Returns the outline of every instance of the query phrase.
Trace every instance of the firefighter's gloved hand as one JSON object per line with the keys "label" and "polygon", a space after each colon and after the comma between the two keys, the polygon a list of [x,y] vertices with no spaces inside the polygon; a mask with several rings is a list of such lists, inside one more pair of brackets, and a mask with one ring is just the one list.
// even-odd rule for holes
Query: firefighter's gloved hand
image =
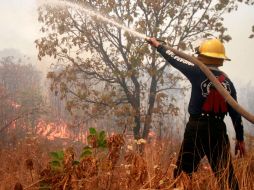
{"label": "firefighter's gloved hand", "polygon": [[235,155],[238,155],[238,153],[240,157],[243,157],[245,154],[245,145],[244,141],[238,141],[237,139],[235,146]]}
{"label": "firefighter's gloved hand", "polygon": [[153,37],[149,38],[147,37],[145,40],[151,45],[156,48],[161,44],[159,43],[161,42],[157,41],[157,39]]}

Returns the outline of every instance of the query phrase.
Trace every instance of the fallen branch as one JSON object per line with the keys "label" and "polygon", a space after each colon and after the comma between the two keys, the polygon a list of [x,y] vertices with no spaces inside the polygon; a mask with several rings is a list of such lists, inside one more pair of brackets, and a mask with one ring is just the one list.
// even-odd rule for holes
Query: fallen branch
{"label": "fallen branch", "polygon": [[28,115],[34,114],[36,110],[37,112],[41,111],[41,108],[35,108],[33,109],[28,112],[21,113],[20,115],[8,122],[5,126],[0,129],[0,133],[1,133],[6,129],[14,122],[15,122],[20,119]]}
{"label": "fallen branch", "polygon": [[40,180],[39,180],[35,182],[24,188],[24,190],[28,189],[32,187],[45,180],[46,179],[42,179]]}

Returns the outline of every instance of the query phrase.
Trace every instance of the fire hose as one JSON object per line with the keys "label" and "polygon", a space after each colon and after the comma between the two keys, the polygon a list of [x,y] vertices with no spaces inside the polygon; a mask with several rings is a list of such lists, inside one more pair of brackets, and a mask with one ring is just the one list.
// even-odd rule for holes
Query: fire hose
{"label": "fire hose", "polygon": [[222,85],[214,75],[209,69],[209,68],[196,58],[180,51],[173,48],[169,46],[166,46],[164,45],[165,48],[171,51],[176,55],[198,66],[201,70],[213,84],[218,91],[224,98],[227,103],[236,111],[241,115],[247,120],[254,124],[254,115],[245,110],[242,106],[237,103],[237,102]]}

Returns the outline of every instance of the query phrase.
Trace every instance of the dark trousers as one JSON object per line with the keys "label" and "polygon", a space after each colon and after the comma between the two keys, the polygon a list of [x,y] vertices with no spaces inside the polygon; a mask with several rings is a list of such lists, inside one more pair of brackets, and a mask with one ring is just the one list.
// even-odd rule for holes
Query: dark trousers
{"label": "dark trousers", "polygon": [[238,190],[239,188],[237,179],[234,173],[232,162],[232,158],[230,152],[230,145],[228,137],[226,131],[226,126],[223,120],[212,118],[193,118],[191,116],[185,130],[184,137],[178,157],[177,164],[176,162],[177,167],[174,172],[175,179],[182,171],[190,175],[197,170],[198,165],[201,159],[205,156],[207,156],[208,160],[222,190],[226,190],[226,181],[228,181],[228,184],[231,190]]}

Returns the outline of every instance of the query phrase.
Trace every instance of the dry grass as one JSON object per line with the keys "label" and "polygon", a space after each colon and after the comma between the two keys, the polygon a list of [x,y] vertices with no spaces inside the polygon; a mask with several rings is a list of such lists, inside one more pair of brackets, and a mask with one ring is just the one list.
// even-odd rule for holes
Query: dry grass
{"label": "dry grass", "polygon": [[[20,182],[24,189],[39,189],[39,185],[43,182],[51,186],[51,189],[66,189],[81,190],[90,189],[107,190],[130,189],[134,190],[149,189],[173,189],[175,183],[179,189],[186,189],[190,182],[195,190],[218,189],[217,183],[209,166],[205,160],[200,164],[199,169],[194,175],[191,182],[187,175],[182,174],[176,181],[172,176],[177,154],[179,143],[175,144],[169,141],[152,141],[146,145],[145,151],[142,155],[138,154],[135,150],[137,143],[124,139],[120,136],[115,135],[107,139],[108,148],[103,150],[97,149],[92,154],[82,159],[79,163],[74,165],[73,161],[79,159],[80,151],[80,145],[75,150],[67,147],[74,146],[73,142],[51,141],[37,137],[30,137],[10,146],[3,146],[0,150],[0,160],[1,164],[0,171],[0,190],[9,190],[14,189],[15,184]],[[234,159],[234,164],[237,177],[238,177],[241,189],[247,190],[254,189],[254,155],[250,153],[244,158],[238,159]],[[48,152],[61,149],[65,150],[64,165],[62,170],[56,171],[51,168],[48,164],[50,160]]]}

